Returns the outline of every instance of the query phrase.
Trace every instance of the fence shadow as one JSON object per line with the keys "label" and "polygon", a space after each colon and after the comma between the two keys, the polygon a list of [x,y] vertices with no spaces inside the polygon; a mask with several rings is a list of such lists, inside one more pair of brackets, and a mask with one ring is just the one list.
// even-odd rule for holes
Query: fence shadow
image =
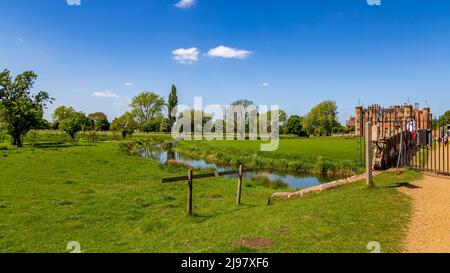
{"label": "fence shadow", "polygon": [[408,182],[399,182],[392,186],[388,186],[387,188],[403,188],[414,189],[418,189],[423,188],[412,184]]}

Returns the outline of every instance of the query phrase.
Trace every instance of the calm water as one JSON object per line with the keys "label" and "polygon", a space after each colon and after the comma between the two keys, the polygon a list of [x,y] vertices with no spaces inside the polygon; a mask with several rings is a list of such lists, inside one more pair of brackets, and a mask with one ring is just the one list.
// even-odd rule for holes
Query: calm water
{"label": "calm water", "polygon": [[[194,168],[207,169],[213,169],[219,171],[227,171],[237,169],[232,167],[221,166],[201,160],[191,158],[182,154],[177,153],[173,148],[173,144],[165,144],[163,145],[157,145],[154,147],[144,147],[141,151],[141,156],[147,159],[153,159],[165,164],[166,164],[170,161],[176,161],[185,164]],[[333,181],[339,179],[339,177],[322,176],[309,174],[295,174],[289,173],[287,174],[278,172],[257,170],[259,171],[247,172],[243,175],[250,179],[256,176],[265,176],[273,180],[281,180],[291,188],[297,189],[310,187]],[[224,177],[228,178],[236,178],[238,175],[232,175]]]}

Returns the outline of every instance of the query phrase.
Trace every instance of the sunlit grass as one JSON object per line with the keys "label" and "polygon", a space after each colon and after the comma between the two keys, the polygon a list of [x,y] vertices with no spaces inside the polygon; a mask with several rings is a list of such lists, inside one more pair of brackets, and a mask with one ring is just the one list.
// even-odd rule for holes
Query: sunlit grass
{"label": "sunlit grass", "polygon": [[289,138],[280,140],[279,148],[273,152],[262,152],[261,147],[262,141],[240,141],[183,141],[177,145],[177,149],[182,152],[194,156],[198,156],[210,161],[226,164],[236,164],[239,162],[243,163],[250,168],[258,168],[285,171],[300,172],[307,172],[319,174],[346,175],[361,172],[361,167],[358,162],[360,155],[357,151],[357,140],[354,138]]}
{"label": "sunlit grass", "polygon": [[268,206],[268,199],[276,190],[248,180],[244,181],[241,207],[235,206],[236,179],[215,178],[194,181],[194,217],[186,216],[186,184],[182,182],[171,184],[160,184],[160,178],[186,174],[186,169],[174,166],[166,166],[121,152],[117,142],[97,143],[76,143],[54,144],[47,141],[45,145],[27,146],[21,150],[8,146],[8,150],[0,150],[0,252],[65,252],[68,241],[79,241],[83,252],[243,252],[367,252],[366,246],[369,241],[380,241],[383,251],[391,252],[401,250],[401,241],[410,210],[410,200],[392,187],[398,182],[411,181],[419,176],[413,172],[407,172],[398,177],[389,173],[376,177],[377,188],[369,191],[362,182],[302,199],[276,202]]}

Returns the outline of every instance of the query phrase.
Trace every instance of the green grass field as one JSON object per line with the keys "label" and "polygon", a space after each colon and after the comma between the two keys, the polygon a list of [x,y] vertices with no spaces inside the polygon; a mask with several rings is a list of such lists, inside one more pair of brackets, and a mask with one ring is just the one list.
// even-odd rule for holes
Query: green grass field
{"label": "green grass field", "polygon": [[[65,252],[68,241],[79,241],[82,252],[367,252],[367,242],[380,241],[383,253],[401,251],[401,243],[410,212],[410,200],[395,189],[397,183],[416,179],[420,176],[414,172],[406,172],[400,176],[387,173],[376,177],[377,188],[368,190],[362,182],[298,200],[280,201],[268,206],[268,197],[276,190],[244,181],[243,196],[243,205],[238,208],[235,204],[236,181],[222,178],[194,181],[194,217],[186,216],[186,183],[161,184],[159,180],[163,177],[185,174],[186,170],[181,167],[163,165],[124,153],[119,148],[120,141],[100,143],[88,143],[82,141],[78,143],[53,144],[49,142],[18,149],[3,144],[0,150],[0,252]],[[339,142],[349,146],[351,141],[334,139],[329,142],[331,150],[322,146],[309,150],[310,156],[322,153],[324,157],[350,157],[352,153],[341,154]],[[288,140],[289,145],[281,145],[279,153],[287,155],[295,148],[295,156],[302,157],[302,148],[298,148],[296,143],[304,143],[308,147],[307,140]],[[254,149],[239,142],[241,149]]]}
{"label": "green grass field", "polygon": [[293,138],[281,139],[278,150],[274,152],[260,152],[262,141],[183,141],[177,145],[177,149],[182,152],[190,155],[204,158],[210,161],[225,164],[235,164],[239,162],[245,163],[247,167],[268,169],[284,171],[305,172],[320,174],[326,173],[334,175],[349,175],[353,173],[361,172],[360,164],[356,162],[359,160],[357,149],[357,138]]}

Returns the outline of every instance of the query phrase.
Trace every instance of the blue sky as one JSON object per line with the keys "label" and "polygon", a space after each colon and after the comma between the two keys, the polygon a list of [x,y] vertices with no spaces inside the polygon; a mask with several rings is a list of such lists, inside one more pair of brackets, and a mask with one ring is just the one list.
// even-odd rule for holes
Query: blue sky
{"label": "blue sky", "polygon": [[172,83],[177,85],[181,103],[192,105],[194,96],[202,96],[205,104],[226,104],[241,98],[247,98],[258,104],[278,104],[290,114],[305,114],[312,106],[325,99],[336,100],[342,122],[352,114],[359,98],[364,104],[377,103],[388,106],[409,100],[424,105],[426,100],[435,113],[439,114],[450,108],[450,0],[382,0],[381,6],[369,6],[365,0],[202,0],[176,5],[179,0],[81,0],[81,5],[68,5],[66,0],[0,0],[0,69],[9,68],[14,74],[27,70],[34,70],[39,76],[35,89],[49,91],[57,100],[48,112],[60,105],[69,105],[85,112],[104,111],[111,119],[127,111],[129,99],[141,91],[154,91],[167,98]]}

